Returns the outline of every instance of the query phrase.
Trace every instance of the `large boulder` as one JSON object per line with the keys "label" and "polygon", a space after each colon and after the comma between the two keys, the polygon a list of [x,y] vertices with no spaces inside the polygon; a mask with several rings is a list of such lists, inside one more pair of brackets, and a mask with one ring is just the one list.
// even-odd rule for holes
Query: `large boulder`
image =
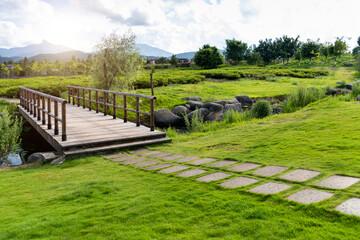
{"label": "large boulder", "polygon": [[181,116],[186,115],[191,112],[189,109],[184,106],[180,106],[182,105],[178,106],[177,106],[172,109],[172,113],[173,113],[178,116],[183,117]]}
{"label": "large boulder", "polygon": [[283,109],[284,108],[278,107],[274,107],[273,110],[273,114],[280,114]]}
{"label": "large boulder", "polygon": [[188,101],[186,104],[187,107],[192,111],[193,111],[197,109],[199,109],[203,107],[203,104],[199,102],[193,101]]}
{"label": "large boulder", "polygon": [[201,103],[202,99],[201,97],[184,97],[186,98],[182,98],[181,100],[192,101],[200,101]]}
{"label": "large boulder", "polygon": [[192,119],[195,114],[199,114],[200,118],[201,117],[204,121],[205,119],[210,113],[210,111],[206,108],[198,108],[200,109],[195,109],[197,110],[190,112],[191,113],[187,114],[187,118],[190,119]]}
{"label": "large boulder", "polygon": [[234,104],[239,103],[238,100],[237,101],[234,97],[233,99],[227,100],[220,100],[214,101],[211,103],[215,103],[225,106],[227,104]]}
{"label": "large boulder", "polygon": [[337,92],[337,90],[333,89],[329,89],[326,93],[326,95],[330,95],[334,96]]}
{"label": "large boulder", "polygon": [[360,95],[358,96],[353,100],[357,101],[360,101]]}
{"label": "large boulder", "polygon": [[210,112],[210,113],[205,119],[205,121],[219,121],[223,119],[223,112],[221,111],[219,112]]}
{"label": "large boulder", "polygon": [[352,90],[353,86],[353,84],[351,83],[349,83],[345,85],[345,88],[351,90]]}
{"label": "large boulder", "polygon": [[242,107],[247,107],[251,108],[253,102],[252,101],[250,97],[246,95],[238,95],[235,97],[238,102],[241,103]]}
{"label": "large boulder", "polygon": [[220,104],[215,103],[211,102],[207,102],[209,103],[204,103],[202,106],[203,108],[207,108],[210,112],[216,112],[223,111],[223,106]]}
{"label": "large boulder", "polygon": [[229,110],[231,110],[231,109],[240,113],[242,111],[242,107],[241,103],[236,103],[234,104],[226,104],[224,107],[224,111],[223,111],[224,113]]}
{"label": "large boulder", "polygon": [[27,159],[27,163],[33,163],[37,162],[42,163],[48,162],[56,158],[58,158],[58,154],[57,156],[54,152],[38,152],[30,155]]}
{"label": "large boulder", "polygon": [[155,110],[154,116],[155,120],[155,125],[158,127],[170,127],[168,126],[183,127],[184,125],[184,120],[180,117],[174,114],[167,109],[157,109],[159,110]]}

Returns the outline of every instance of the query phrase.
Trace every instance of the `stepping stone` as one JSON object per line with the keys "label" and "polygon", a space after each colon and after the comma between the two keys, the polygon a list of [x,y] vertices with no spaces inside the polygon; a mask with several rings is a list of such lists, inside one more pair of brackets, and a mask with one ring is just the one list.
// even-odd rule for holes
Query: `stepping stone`
{"label": "stepping stone", "polygon": [[112,154],[108,155],[103,156],[108,159],[117,158],[125,156],[128,156],[125,154],[120,152],[121,153],[119,153]]}
{"label": "stepping stone", "polygon": [[158,172],[166,173],[170,173],[177,172],[190,168],[187,166],[177,165],[179,166],[175,166],[168,168],[164,169]]}
{"label": "stepping stone", "polygon": [[160,153],[148,156],[151,158],[159,158],[164,157],[170,155],[174,154],[173,153],[165,152],[160,152]]}
{"label": "stepping stone", "polygon": [[269,194],[273,194],[281,192],[292,187],[291,185],[283,184],[281,183],[269,182],[264,184],[263,184],[259,186],[255,187],[251,189],[249,189],[249,191],[257,193]]}
{"label": "stepping stone", "polygon": [[228,170],[240,172],[247,171],[261,166],[261,164],[259,164],[246,162],[244,163],[243,163],[239,165],[234,166],[230,168],[228,168]]}
{"label": "stepping stone", "polygon": [[221,185],[221,186],[229,188],[235,188],[252,184],[259,181],[259,180],[247,177],[239,177],[232,179],[228,181],[219,184]]}
{"label": "stepping stone", "polygon": [[174,155],[162,158],[163,160],[168,161],[177,159],[185,157],[185,155],[177,154]]}
{"label": "stepping stone", "polygon": [[237,161],[225,160],[217,162],[216,162],[209,165],[207,166],[216,167],[224,167],[232,164],[237,163]]}
{"label": "stepping stone", "polygon": [[199,156],[191,156],[187,157],[177,160],[177,162],[185,162],[193,160],[200,158]]}
{"label": "stepping stone", "polygon": [[279,177],[280,178],[292,181],[295,181],[302,182],[314,177],[320,174],[321,172],[310,170],[302,169],[298,169],[291,172]]}
{"label": "stepping stone", "polygon": [[266,176],[272,176],[277,174],[288,169],[288,167],[278,166],[270,165],[253,172],[252,173],[257,175]]}
{"label": "stepping stone", "polygon": [[148,156],[153,154],[157,154],[161,152],[159,151],[147,151],[149,152],[145,152],[138,155],[143,156]]}
{"label": "stepping stone", "polygon": [[289,200],[292,200],[301,203],[308,204],[312,203],[316,203],[329,198],[333,196],[333,193],[326,192],[317,190],[309,189],[305,189],[303,190],[293,194],[286,198]]}
{"label": "stepping stone", "polygon": [[119,162],[127,160],[133,159],[136,157],[134,156],[125,156],[127,157],[123,157],[114,159],[111,159],[116,162]]}
{"label": "stepping stone", "polygon": [[356,183],[360,180],[359,178],[344,176],[336,175],[334,175],[316,184],[318,186],[329,188],[338,189],[343,189],[348,187]]}
{"label": "stepping stone", "polygon": [[146,168],[148,170],[155,170],[168,167],[173,166],[171,164],[166,163],[162,164],[156,165]]}
{"label": "stepping stone", "polygon": [[204,173],[208,171],[201,169],[193,169],[188,171],[182,172],[177,174],[177,176],[185,177],[189,177],[199,175]]}
{"label": "stepping stone", "polygon": [[139,148],[141,149],[136,149],[129,152],[132,154],[137,154],[147,152],[150,150],[143,148]]}
{"label": "stepping stone", "polygon": [[127,165],[136,163],[148,160],[145,158],[136,158],[131,160],[125,161],[123,161],[122,164]]}
{"label": "stepping stone", "polygon": [[201,177],[196,179],[196,180],[204,182],[209,182],[218,180],[229,177],[230,176],[232,175],[230,174],[219,172],[215,172],[217,173],[214,173],[207,175]]}
{"label": "stepping stone", "polygon": [[201,165],[207,163],[213,162],[217,160],[218,159],[210,158],[202,158],[204,159],[200,159],[192,162],[189,164],[196,165]]}
{"label": "stepping stone", "polygon": [[133,165],[136,167],[144,167],[157,164],[158,163],[160,162],[153,160],[149,160],[151,161],[148,161],[140,163]]}
{"label": "stepping stone", "polygon": [[337,206],[335,209],[343,213],[348,214],[355,215],[360,217],[360,198],[351,198]]}

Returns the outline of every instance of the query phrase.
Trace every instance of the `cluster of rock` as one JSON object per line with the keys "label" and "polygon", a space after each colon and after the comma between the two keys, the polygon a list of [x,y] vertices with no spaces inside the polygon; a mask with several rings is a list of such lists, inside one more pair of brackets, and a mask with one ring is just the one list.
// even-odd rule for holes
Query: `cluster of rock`
{"label": "cluster of rock", "polygon": [[[343,92],[347,93],[351,93],[352,90],[354,85],[360,83],[360,81],[356,81],[351,83],[345,84],[344,88],[338,87],[334,89],[329,89],[327,93],[329,95],[339,95],[345,93]],[[342,84],[344,83],[340,81],[340,82],[335,83],[339,85]]]}
{"label": "cluster of rock", "polygon": [[188,97],[181,99],[187,101],[184,107],[183,105],[174,107],[171,112],[167,109],[160,109],[155,111],[155,122],[156,126],[161,127],[185,127],[185,118],[190,120],[196,115],[200,117],[205,121],[217,121],[222,120],[223,114],[227,111],[231,109],[238,112],[242,112],[244,108],[250,109],[253,104],[252,100],[249,96],[243,95],[237,95],[234,99],[226,100],[220,100],[211,102],[203,103],[201,97]]}

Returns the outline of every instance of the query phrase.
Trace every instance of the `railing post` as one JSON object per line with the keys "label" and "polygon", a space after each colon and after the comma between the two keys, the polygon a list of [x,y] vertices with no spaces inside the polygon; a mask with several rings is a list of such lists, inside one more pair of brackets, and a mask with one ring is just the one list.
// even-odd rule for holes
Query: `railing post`
{"label": "railing post", "polygon": [[62,141],[66,141],[67,140],[66,125],[66,101],[65,101],[63,102],[62,103]]}
{"label": "railing post", "polygon": [[29,91],[28,95],[29,93],[29,107],[30,115],[34,114],[33,113],[32,98],[32,92]]}
{"label": "railing post", "polygon": [[47,100],[47,104],[48,118],[48,129],[51,129],[52,128],[51,123],[51,115],[50,117],[51,109],[51,100],[49,97]]}
{"label": "railing post", "polygon": [[105,92],[103,93],[104,101],[103,99],[104,109],[104,116],[107,116],[107,104],[106,106],[107,102],[107,93]]}
{"label": "railing post", "polygon": [[140,112],[139,114],[140,106],[139,97],[136,97],[136,126],[139,127],[140,125]]}
{"label": "railing post", "polygon": [[45,105],[45,97],[42,97],[42,124],[45,125],[46,124],[45,109],[46,108]]}
{"label": "railing post", "polygon": [[99,111],[98,100],[98,91],[96,91],[96,113],[100,112]]}
{"label": "railing post", "polygon": [[127,122],[127,96],[125,95],[123,96],[124,106],[124,122]]}
{"label": "railing post", "polygon": [[154,99],[150,99],[150,131],[154,131],[155,126],[154,115]]}
{"label": "railing post", "polygon": [[68,102],[71,103],[70,91],[70,87],[68,86],[67,85],[68,93]]}
{"label": "railing post", "polygon": [[89,90],[89,111],[93,110],[92,109],[91,95],[91,90]]}
{"label": "railing post", "polygon": [[37,106],[37,115],[38,113],[37,120],[40,121],[41,120],[40,107],[41,106],[40,101],[41,97],[39,94],[37,97],[37,103],[38,101]]}
{"label": "railing post", "polygon": [[85,89],[82,89],[83,101],[83,109],[85,109]]}
{"label": "railing post", "polygon": [[[74,106],[75,104],[75,88],[72,88],[72,98],[73,102],[72,100]],[[70,103],[71,103],[71,102],[70,101]]]}
{"label": "railing post", "polygon": [[80,105],[80,90],[81,89],[77,88],[77,102],[78,108]]}
{"label": "railing post", "polygon": [[36,95],[37,94],[33,93],[33,104],[34,102],[33,107],[34,107],[33,111],[33,115],[36,119],[36,111],[37,113],[36,108],[37,104],[36,103]]}
{"label": "railing post", "polygon": [[55,119],[55,125],[54,134],[57,135],[59,134],[58,123],[58,118],[57,120],[58,114],[58,102],[56,101],[54,101],[54,105]]}
{"label": "railing post", "polygon": [[114,92],[113,97],[113,119],[116,119],[116,95]]}

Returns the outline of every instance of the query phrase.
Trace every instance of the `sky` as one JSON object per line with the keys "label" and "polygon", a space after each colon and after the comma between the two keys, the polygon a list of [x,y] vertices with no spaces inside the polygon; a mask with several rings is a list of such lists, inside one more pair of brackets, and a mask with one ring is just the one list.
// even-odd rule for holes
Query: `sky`
{"label": "sky", "polygon": [[356,41],[360,34],[360,29],[357,25],[360,21],[360,0],[355,0],[0,0],[0,46],[5,48],[18,47],[39,43],[44,40],[57,44],[88,52],[92,51],[101,38],[115,32],[121,35],[130,29],[136,36],[137,43],[144,43],[174,53],[196,51],[206,43],[224,49],[226,45],[225,39],[236,39],[248,43],[248,45],[257,44],[260,39],[280,37],[286,35],[293,37],[300,35],[300,41],[320,39],[320,42],[334,42],[337,37],[344,37],[349,46],[349,51],[356,45]]}

